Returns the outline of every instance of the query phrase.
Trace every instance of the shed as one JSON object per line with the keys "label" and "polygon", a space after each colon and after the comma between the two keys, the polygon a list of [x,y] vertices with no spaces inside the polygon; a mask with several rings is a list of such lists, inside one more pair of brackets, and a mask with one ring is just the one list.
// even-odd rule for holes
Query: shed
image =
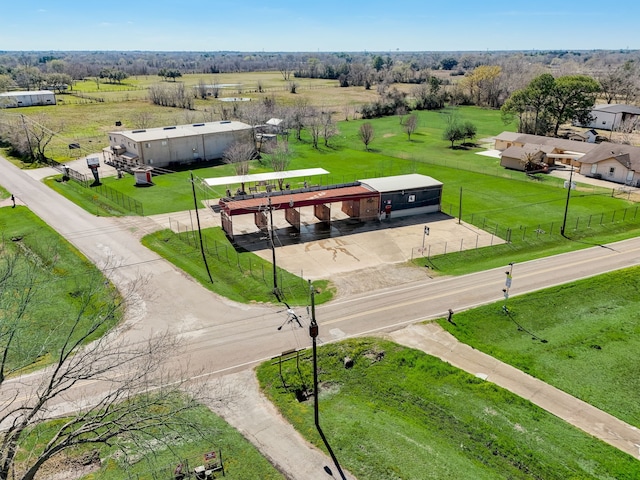
{"label": "shed", "polygon": [[408,174],[396,176],[365,179],[359,180],[360,183],[379,193],[382,212],[393,213],[393,216],[404,216],[440,212],[443,183],[428,176],[419,174]]}
{"label": "shed", "polygon": [[0,93],[0,108],[10,108],[36,106],[54,105],[56,104],[56,100],[54,92],[49,90],[39,90],[37,91],[20,91]]}

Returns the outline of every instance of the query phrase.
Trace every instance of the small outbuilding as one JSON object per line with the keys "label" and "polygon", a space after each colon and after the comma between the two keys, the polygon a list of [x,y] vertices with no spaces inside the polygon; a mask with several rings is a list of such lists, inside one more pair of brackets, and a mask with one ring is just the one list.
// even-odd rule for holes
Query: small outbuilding
{"label": "small outbuilding", "polygon": [[441,208],[442,189],[443,183],[426,175],[416,174],[401,175],[358,180],[362,185],[378,192],[380,200],[381,215],[396,217],[439,212]]}
{"label": "small outbuilding", "polygon": [[36,91],[17,91],[0,93],[0,108],[11,108],[37,106],[56,105],[56,98],[54,92],[49,90],[40,90]]}

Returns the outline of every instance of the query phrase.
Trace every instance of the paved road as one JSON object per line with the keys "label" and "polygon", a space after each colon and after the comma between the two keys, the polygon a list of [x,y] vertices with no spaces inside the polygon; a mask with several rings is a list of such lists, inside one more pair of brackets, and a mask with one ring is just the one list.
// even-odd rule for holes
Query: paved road
{"label": "paved road", "polygon": [[[205,370],[204,379],[242,371],[283,351],[310,345],[306,329],[290,328],[277,329],[284,319],[277,307],[237,304],[215,295],[187,277],[180,271],[154,253],[141,246],[137,239],[141,233],[157,228],[151,220],[142,218],[102,218],[91,215],[49,189],[32,176],[41,174],[21,171],[4,160],[0,160],[0,182],[45,221],[64,236],[97,265],[117,266],[111,270],[113,282],[124,289],[141,275],[149,279],[148,288],[141,292],[143,307],[127,315],[125,334],[134,339],[143,339],[152,332],[169,330],[181,336],[185,342],[192,367],[197,371]],[[505,267],[460,277],[430,279],[349,297],[317,308],[321,342],[333,341],[352,336],[395,330],[422,320],[441,316],[449,308],[460,310],[501,299],[505,278]],[[634,239],[605,246],[596,246],[579,251],[515,265],[511,294],[516,295],[640,263],[640,239]],[[623,442],[628,446],[640,443],[637,431]],[[326,459],[321,456],[309,461],[320,461],[315,465],[326,465]],[[313,478],[302,472],[297,478]],[[637,456],[637,448],[626,450]]]}

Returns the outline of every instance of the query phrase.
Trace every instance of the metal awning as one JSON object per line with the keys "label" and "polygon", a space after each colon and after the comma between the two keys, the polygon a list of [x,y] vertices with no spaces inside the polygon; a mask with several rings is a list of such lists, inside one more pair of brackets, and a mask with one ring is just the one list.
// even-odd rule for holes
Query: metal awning
{"label": "metal awning", "polygon": [[208,186],[215,186],[247,183],[265,181],[276,181],[280,179],[283,179],[299,177],[307,177],[328,174],[329,172],[322,168],[313,168],[309,169],[293,170],[286,171],[234,176],[203,179]]}

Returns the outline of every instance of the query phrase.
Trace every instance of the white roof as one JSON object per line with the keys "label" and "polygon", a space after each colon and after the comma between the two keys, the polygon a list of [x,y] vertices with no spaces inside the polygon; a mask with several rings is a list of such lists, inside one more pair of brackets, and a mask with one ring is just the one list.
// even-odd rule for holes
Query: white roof
{"label": "white roof", "polygon": [[442,182],[436,180],[431,177],[419,174],[408,174],[396,176],[384,177],[358,180],[362,183],[381,193],[404,190],[408,190],[439,186],[443,186]]}
{"label": "white roof", "polygon": [[284,121],[281,119],[275,118],[271,118],[265,123],[268,125],[274,126],[278,126]]}
{"label": "white roof", "polygon": [[251,125],[236,121],[221,121],[219,122],[213,122],[194,124],[152,128],[144,129],[109,132],[113,135],[121,135],[136,142],[142,142],[170,138],[177,138],[210,134],[214,133],[227,132],[242,130],[252,130]]}
{"label": "white roof", "polygon": [[236,176],[230,176],[204,179],[205,183],[210,186],[215,186],[235,184],[264,181],[268,181],[282,179],[298,177],[303,177],[320,175],[330,173],[323,168],[310,168],[312,169],[291,170],[287,171],[273,172]]}
{"label": "white roof", "polygon": [[0,93],[0,96],[13,97],[13,96],[36,95],[54,95],[54,92],[49,90],[39,90],[35,91],[16,91]]}

